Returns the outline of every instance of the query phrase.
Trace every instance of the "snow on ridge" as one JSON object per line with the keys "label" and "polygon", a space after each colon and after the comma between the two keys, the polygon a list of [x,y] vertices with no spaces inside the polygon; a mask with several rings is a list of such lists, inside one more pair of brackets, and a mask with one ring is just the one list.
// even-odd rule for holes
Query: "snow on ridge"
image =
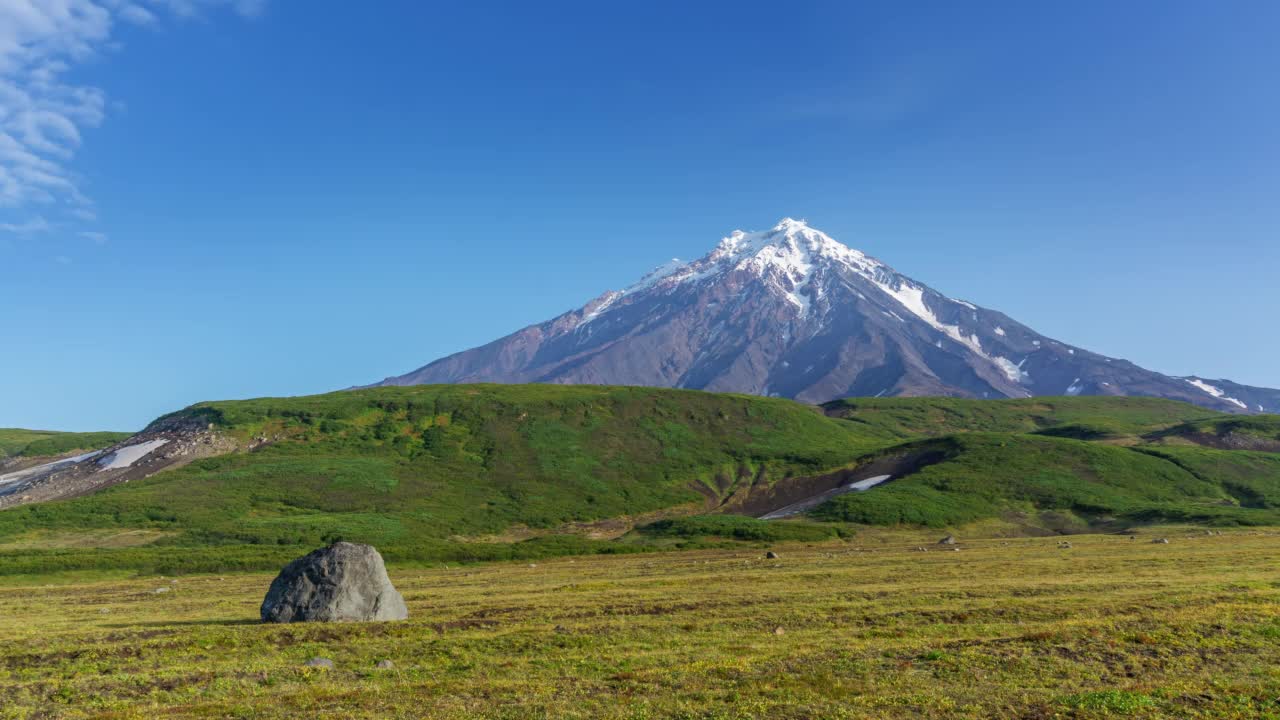
{"label": "snow on ridge", "polygon": [[589,312],[585,314],[577,326],[579,328],[589,323],[610,308],[618,298],[622,297],[625,293],[611,291],[605,295],[603,300]]}
{"label": "snow on ridge", "polygon": [[672,259],[658,266],[645,275],[636,283],[624,290],[621,294],[626,295],[646,289],[675,274],[686,268],[689,264],[677,258]]}
{"label": "snow on ridge", "polygon": [[1081,394],[1083,387],[1080,383],[1080,378],[1075,378],[1069,387],[1066,389],[1065,394],[1068,396],[1077,396]]}
{"label": "snow on ridge", "polygon": [[988,357],[976,335],[966,335],[957,325],[948,325],[940,321],[924,301],[924,289],[903,280],[896,289],[888,283],[876,282],[882,289],[912,313],[940,332],[967,346],[984,357]]}
{"label": "snow on ridge", "polygon": [[1198,378],[1190,377],[1183,380],[1206,393],[1214,397],[1233,404],[1245,410],[1249,409],[1246,404],[1237,399],[1227,396],[1223,390]]}
{"label": "snow on ridge", "polygon": [[1006,336],[1006,332],[1003,327],[997,326],[994,331],[996,335],[1003,337]]}

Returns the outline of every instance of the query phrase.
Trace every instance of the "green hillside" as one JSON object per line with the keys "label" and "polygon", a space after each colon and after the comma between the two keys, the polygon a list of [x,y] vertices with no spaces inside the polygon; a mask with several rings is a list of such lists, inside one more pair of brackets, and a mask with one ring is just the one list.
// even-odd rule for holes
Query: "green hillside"
{"label": "green hillside", "polygon": [[1100,437],[1139,436],[1180,424],[1200,421],[1217,422],[1236,417],[1224,415],[1188,404],[1162,399],[1127,397],[1042,397],[1016,400],[979,400],[948,398],[851,398],[827,403],[824,408],[828,415],[879,428],[901,438],[932,437],[964,432],[1043,433],[1066,436],[1074,430]]}
{"label": "green hillside", "polygon": [[0,459],[7,457],[41,457],[62,455],[75,451],[91,451],[106,447],[128,437],[133,433],[111,432],[93,432],[79,433],[43,431],[8,428],[0,428]]}
{"label": "green hillside", "polygon": [[[202,403],[161,419],[166,422],[190,418],[257,449],[211,458],[85,497],[0,511],[0,572],[31,572],[60,567],[199,569],[269,567],[303,549],[338,537],[377,544],[393,560],[462,560],[582,552],[621,552],[660,546],[849,534],[860,524],[909,524],[939,527],[994,520],[1032,532],[1073,531],[1169,521],[1226,524],[1280,524],[1280,453],[1211,448],[1179,440],[1178,428],[1220,428],[1240,419],[1173,402],[1130,398],[1059,398],[1007,401],[976,401],[930,398],[843,401],[816,408],[781,399],[650,388],[541,385],[475,385],[378,388],[307,397]],[[718,513],[760,488],[810,487],[802,480],[870,463],[903,463],[894,480],[866,492],[837,496],[804,519],[767,523],[754,520],[663,520]],[[148,544],[129,547],[87,548],[81,537],[144,538]],[[1275,418],[1245,418],[1265,429]]]}

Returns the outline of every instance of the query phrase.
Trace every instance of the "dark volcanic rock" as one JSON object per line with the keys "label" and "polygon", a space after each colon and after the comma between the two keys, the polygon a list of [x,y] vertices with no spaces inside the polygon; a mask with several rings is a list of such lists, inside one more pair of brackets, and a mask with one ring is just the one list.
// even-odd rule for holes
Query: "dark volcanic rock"
{"label": "dark volcanic rock", "polygon": [[372,546],[343,542],[339,542],[293,561],[273,581],[261,607],[261,618],[265,622],[336,621],[382,621],[407,619],[408,613],[403,598],[391,583],[380,555]]}
{"label": "dark volcanic rock", "polygon": [[1280,405],[1280,391],[1194,377],[1171,377],[1049,338],[999,312],[946,296],[799,221],[786,219],[767,232],[734,232],[705,257],[690,263],[668,262],[622,292],[609,292],[577,309],[483,346],[445,357],[407,374],[386,379],[380,385],[493,382],[633,385],[772,395],[816,404],[844,397],[944,396],[978,398],[1085,395],[1158,397],[1194,403],[1215,410],[1238,413],[1275,411]]}

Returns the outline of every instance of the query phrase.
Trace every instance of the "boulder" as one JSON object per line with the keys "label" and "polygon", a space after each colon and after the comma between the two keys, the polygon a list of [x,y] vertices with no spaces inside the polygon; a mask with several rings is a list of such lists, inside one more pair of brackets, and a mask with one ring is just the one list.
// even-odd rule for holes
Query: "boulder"
{"label": "boulder", "polygon": [[939,541],[938,544],[943,545],[955,545],[957,541],[953,535],[948,535]]}
{"label": "boulder", "polygon": [[780,556],[776,552],[772,551],[768,551],[765,555],[766,559],[780,559]]}
{"label": "boulder", "polygon": [[407,619],[408,613],[403,598],[390,582],[382,557],[373,546],[342,542],[325,547],[294,561],[284,568],[271,584],[261,607],[261,617],[264,622],[337,621],[385,621]]}

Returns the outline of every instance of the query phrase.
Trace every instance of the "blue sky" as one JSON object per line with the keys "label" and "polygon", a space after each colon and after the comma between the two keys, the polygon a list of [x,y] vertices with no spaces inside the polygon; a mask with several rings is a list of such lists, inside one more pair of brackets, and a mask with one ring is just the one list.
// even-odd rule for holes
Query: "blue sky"
{"label": "blue sky", "polygon": [[318,392],[379,380],[568,310],[672,257],[698,257],[734,228],[760,229],[793,215],[949,294],[1001,310],[1048,335],[1158,370],[1280,387],[1275,311],[1280,305],[1280,44],[1274,43],[1280,4],[1264,1],[794,3],[404,2],[365,3],[196,0],[0,0],[0,426],[134,429],[156,416],[199,400]]}

